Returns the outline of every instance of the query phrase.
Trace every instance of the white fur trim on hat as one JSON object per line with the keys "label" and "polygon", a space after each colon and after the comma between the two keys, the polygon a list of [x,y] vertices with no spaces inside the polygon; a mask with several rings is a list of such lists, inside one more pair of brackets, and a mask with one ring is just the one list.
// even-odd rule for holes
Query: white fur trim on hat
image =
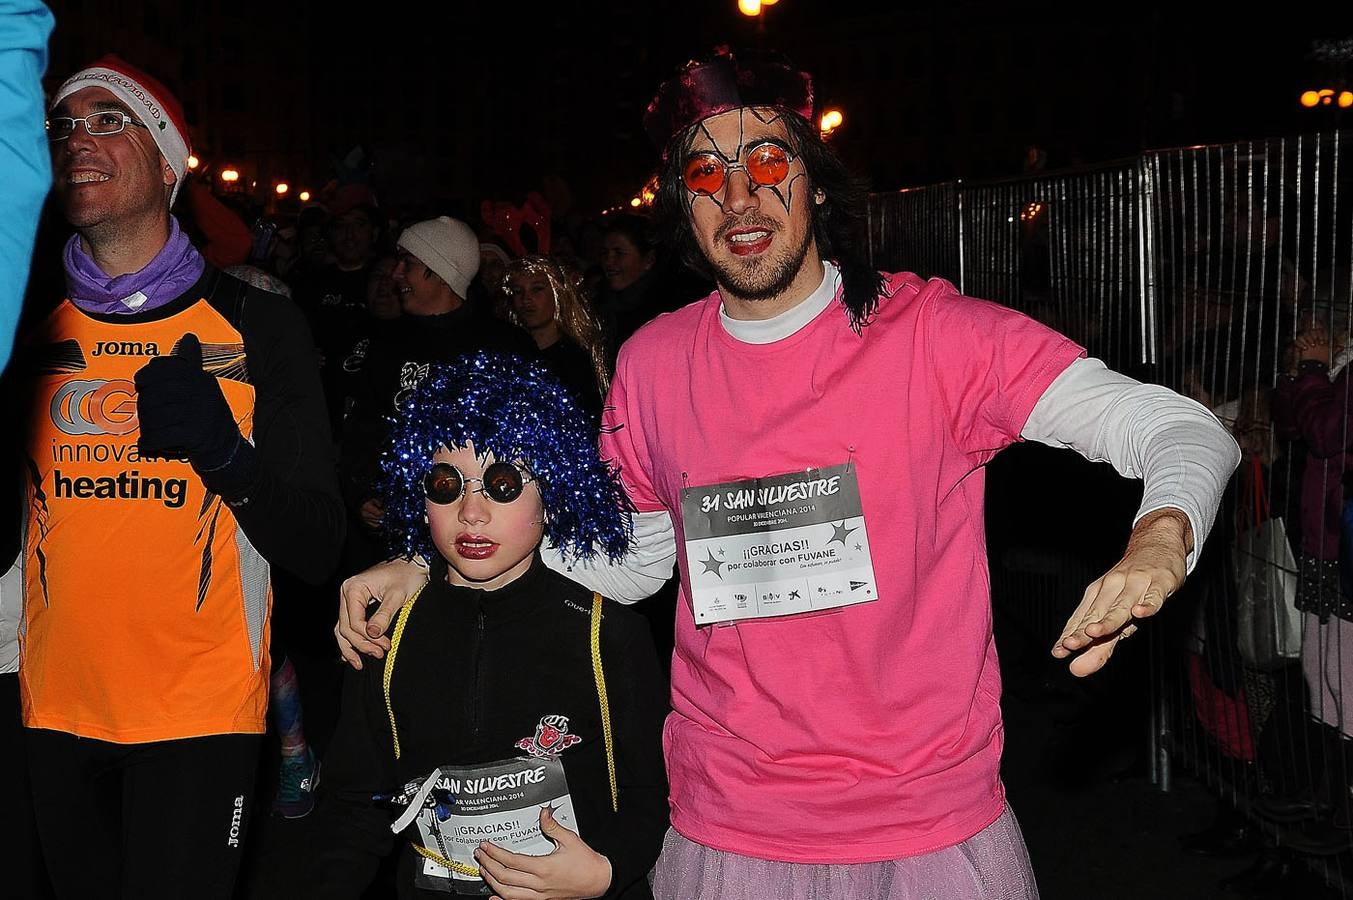
{"label": "white fur trim on hat", "polygon": [[470,283],[478,271],[480,260],[480,243],[473,230],[466,223],[444,216],[410,225],[400,235],[398,245],[413,255],[444,280],[455,294],[465,300]]}
{"label": "white fur trim on hat", "polygon": [[109,68],[95,66],[79,71],[62,83],[51,102],[54,106],[73,93],[88,87],[101,87],[115,95],[143,120],[162,155],[176,175],[176,181],[171,191],[170,203],[171,207],[185,178],[189,153],[189,145],[182,124],[174,121],[158,98],[125,73]]}

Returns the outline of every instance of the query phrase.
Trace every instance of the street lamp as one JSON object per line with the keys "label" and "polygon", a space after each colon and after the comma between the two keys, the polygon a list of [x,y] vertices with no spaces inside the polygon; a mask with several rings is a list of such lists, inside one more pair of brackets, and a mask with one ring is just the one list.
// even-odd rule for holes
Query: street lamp
{"label": "street lamp", "polygon": [[758,31],[764,30],[764,13],[766,8],[774,5],[779,0],[737,0],[737,6],[740,13],[746,17],[758,19]]}
{"label": "street lamp", "polygon": [[289,184],[285,182],[280,182],[275,185],[275,192],[280,197],[285,195],[289,190]]}
{"label": "street lamp", "polygon": [[232,183],[237,182],[240,177],[240,173],[235,168],[227,167],[220,172],[220,177],[223,182]]}
{"label": "street lamp", "polygon": [[189,154],[187,161],[187,165],[190,170],[196,170],[200,164],[200,159],[195,155]]}
{"label": "street lamp", "polygon": [[303,190],[298,194],[298,199],[303,203],[310,201],[311,196],[310,191]]}
{"label": "street lamp", "polygon": [[844,118],[843,113],[838,109],[832,108],[825,111],[821,117],[819,123],[820,132],[824,138],[830,135],[843,124]]}
{"label": "street lamp", "polygon": [[1311,108],[1318,106],[1327,106],[1336,105],[1340,108],[1346,108],[1353,107],[1353,92],[1346,90],[1336,92],[1332,89],[1322,89],[1320,90],[1309,90],[1302,93],[1300,97],[1300,102],[1304,107]]}
{"label": "street lamp", "polygon": [[652,206],[655,201],[659,187],[658,176],[655,172],[644,184],[636,196],[640,203],[634,205]]}

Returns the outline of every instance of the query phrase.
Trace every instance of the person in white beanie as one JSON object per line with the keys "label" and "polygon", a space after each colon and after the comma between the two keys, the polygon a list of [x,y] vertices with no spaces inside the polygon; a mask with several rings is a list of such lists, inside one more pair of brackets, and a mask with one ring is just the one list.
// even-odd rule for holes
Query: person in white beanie
{"label": "person in white beanie", "polygon": [[433,362],[449,362],[464,354],[484,350],[512,353],[531,359],[537,356],[536,347],[524,330],[490,316],[466,300],[480,263],[480,242],[474,231],[462,221],[443,216],[409,225],[397,239],[398,259],[393,275],[404,315],[395,327],[372,341],[343,430],[340,479],[351,516],[345,568],[350,574],[387,557],[386,547],[378,534],[384,513],[376,486],[380,473],[380,458],[388,442],[388,417],[396,415],[404,397],[420,382]]}
{"label": "person in white beanie", "polygon": [[[414,315],[426,315],[452,311],[465,301],[471,281],[477,273],[480,264],[479,241],[472,229],[461,221],[442,216],[410,225],[402,232],[397,243],[402,253],[394,277],[405,300],[405,311]],[[424,270],[421,279],[409,280],[410,272],[417,273],[419,266]],[[437,279],[428,278],[427,272],[436,273]]]}

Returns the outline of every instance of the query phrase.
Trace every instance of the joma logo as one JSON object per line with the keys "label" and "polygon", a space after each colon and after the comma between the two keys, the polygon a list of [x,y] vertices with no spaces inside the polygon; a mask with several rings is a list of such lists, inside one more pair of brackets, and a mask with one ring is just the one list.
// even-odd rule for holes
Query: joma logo
{"label": "joma logo", "polygon": [[90,355],[97,357],[102,356],[159,356],[160,354],[157,344],[153,342],[115,341],[98,341]]}
{"label": "joma logo", "polygon": [[231,818],[231,823],[228,835],[227,844],[232,847],[239,847],[239,839],[241,830],[244,801],[243,795],[238,795],[234,800]]}

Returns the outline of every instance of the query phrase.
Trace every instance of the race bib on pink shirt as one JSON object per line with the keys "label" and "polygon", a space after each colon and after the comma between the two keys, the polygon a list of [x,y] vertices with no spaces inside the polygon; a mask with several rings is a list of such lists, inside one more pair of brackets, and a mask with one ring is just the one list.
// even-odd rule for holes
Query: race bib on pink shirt
{"label": "race bib on pink shirt", "polygon": [[878,592],[854,466],[844,464],[818,469],[688,488],[680,493],[690,595],[697,625],[816,612],[876,600]]}

